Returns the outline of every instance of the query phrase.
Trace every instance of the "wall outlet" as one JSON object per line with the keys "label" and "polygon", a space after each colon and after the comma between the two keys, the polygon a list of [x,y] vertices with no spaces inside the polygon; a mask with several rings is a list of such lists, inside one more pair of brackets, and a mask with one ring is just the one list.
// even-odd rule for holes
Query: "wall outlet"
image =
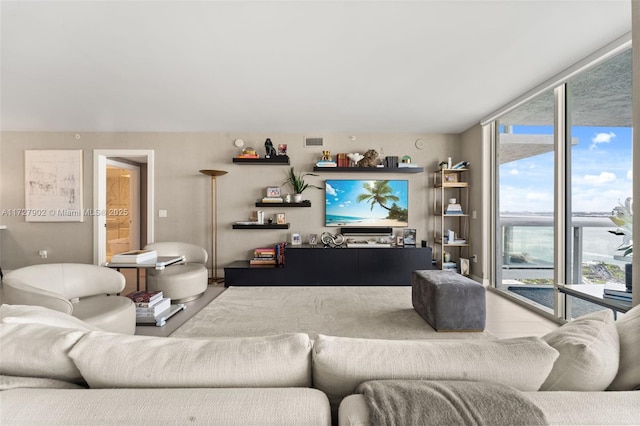
{"label": "wall outlet", "polygon": [[472,212],[472,219],[476,219],[477,217],[477,213],[474,209]]}
{"label": "wall outlet", "polygon": [[472,257],[473,262],[476,263],[477,263],[477,254],[473,254]]}
{"label": "wall outlet", "polygon": [[48,255],[47,251],[45,250],[40,250],[38,253],[42,259],[46,259]]}
{"label": "wall outlet", "polygon": [[162,218],[166,218],[168,214],[167,215],[167,210],[164,210],[162,209],[158,211],[158,216]]}

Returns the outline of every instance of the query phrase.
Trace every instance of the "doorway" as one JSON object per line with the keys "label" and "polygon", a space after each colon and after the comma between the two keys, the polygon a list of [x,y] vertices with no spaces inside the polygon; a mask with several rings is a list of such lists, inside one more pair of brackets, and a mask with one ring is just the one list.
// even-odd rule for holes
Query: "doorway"
{"label": "doorway", "polygon": [[94,230],[94,263],[98,265],[105,264],[114,253],[139,248],[154,240],[153,191],[154,150],[94,150]]}
{"label": "doorway", "polygon": [[112,255],[140,248],[140,233],[139,229],[140,217],[140,165],[129,161],[108,159],[107,164],[106,209],[106,261],[110,262]]}

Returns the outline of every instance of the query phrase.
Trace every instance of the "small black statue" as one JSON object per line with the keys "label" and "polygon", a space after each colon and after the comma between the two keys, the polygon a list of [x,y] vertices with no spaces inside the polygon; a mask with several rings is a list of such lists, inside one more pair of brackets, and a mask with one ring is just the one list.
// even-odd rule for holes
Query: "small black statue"
{"label": "small black statue", "polygon": [[277,153],[270,138],[267,138],[264,144],[266,153],[265,156],[267,158],[276,157]]}

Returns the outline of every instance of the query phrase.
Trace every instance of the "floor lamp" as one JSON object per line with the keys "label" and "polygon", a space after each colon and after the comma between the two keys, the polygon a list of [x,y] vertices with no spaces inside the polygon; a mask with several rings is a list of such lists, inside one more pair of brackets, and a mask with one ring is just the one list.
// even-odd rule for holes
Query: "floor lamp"
{"label": "floor lamp", "polygon": [[212,246],[212,263],[213,267],[212,276],[212,283],[217,284],[223,281],[223,279],[217,277],[217,217],[216,213],[217,208],[216,191],[216,177],[227,174],[227,171],[215,170],[200,170],[201,173],[211,177],[211,203],[212,225],[211,248]]}

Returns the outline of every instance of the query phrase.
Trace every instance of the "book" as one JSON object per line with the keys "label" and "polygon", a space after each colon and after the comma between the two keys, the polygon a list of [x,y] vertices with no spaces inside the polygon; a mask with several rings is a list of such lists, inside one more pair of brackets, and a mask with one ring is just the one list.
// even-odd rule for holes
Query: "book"
{"label": "book", "polygon": [[250,260],[250,265],[276,265],[277,263],[275,258],[269,259],[257,259],[255,258]]}
{"label": "book", "polygon": [[625,298],[631,301],[632,295],[631,290],[628,290],[624,284],[607,283],[604,287],[604,295],[607,296],[607,295],[612,296],[617,296]]}
{"label": "book", "polygon": [[157,251],[153,250],[133,250],[131,251],[124,252],[113,255],[111,259],[111,263],[132,263],[130,264],[140,263],[157,259]]}
{"label": "book", "polygon": [[630,292],[628,296],[617,295],[609,294],[604,294],[603,297],[605,298],[622,301],[629,302],[633,301],[632,300],[631,294]]}
{"label": "book", "polygon": [[169,308],[171,304],[171,298],[162,298],[161,301],[152,306],[148,307],[136,307],[136,317],[154,317],[163,312]]}
{"label": "book", "polygon": [[470,164],[470,162],[466,161],[461,161],[455,164],[450,168],[451,170],[467,168]]}
{"label": "book", "polygon": [[134,303],[138,307],[149,307],[155,305],[163,299],[163,295],[162,291],[155,291],[151,292],[143,291],[136,291],[126,295],[126,297],[130,298]]}
{"label": "book", "polygon": [[283,201],[284,201],[282,197],[266,197],[262,198],[262,200],[263,203],[283,203]]}

